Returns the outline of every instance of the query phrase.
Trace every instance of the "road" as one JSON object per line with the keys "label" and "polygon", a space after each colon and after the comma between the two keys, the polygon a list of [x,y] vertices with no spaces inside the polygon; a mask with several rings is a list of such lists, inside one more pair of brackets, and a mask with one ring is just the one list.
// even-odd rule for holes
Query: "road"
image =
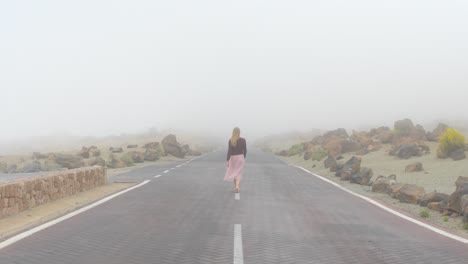
{"label": "road", "polygon": [[236,198],[233,184],[222,181],[225,170],[225,153],[221,151],[209,154],[180,167],[153,166],[123,174],[123,179],[152,180],[146,184],[76,216],[43,230],[0,250],[0,263],[76,264],[89,263],[117,264],[144,263],[269,263],[468,263],[468,245],[440,235],[402,219],[314,177],[267,154],[252,149],[248,157],[240,195]]}

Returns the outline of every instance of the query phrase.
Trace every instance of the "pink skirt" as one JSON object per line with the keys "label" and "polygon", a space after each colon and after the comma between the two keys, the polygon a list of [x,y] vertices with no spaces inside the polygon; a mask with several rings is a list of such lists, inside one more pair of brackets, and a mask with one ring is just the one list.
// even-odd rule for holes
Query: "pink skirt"
{"label": "pink skirt", "polygon": [[245,162],[244,155],[242,154],[240,155],[234,155],[230,157],[229,162],[229,166],[227,170],[226,174],[224,178],[225,181],[232,181],[236,178],[240,180],[242,178],[244,167]]}

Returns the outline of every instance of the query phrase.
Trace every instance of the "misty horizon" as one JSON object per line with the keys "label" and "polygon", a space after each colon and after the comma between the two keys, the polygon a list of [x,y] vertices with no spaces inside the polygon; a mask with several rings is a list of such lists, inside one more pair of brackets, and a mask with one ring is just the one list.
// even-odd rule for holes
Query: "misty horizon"
{"label": "misty horizon", "polygon": [[385,4],[361,0],[359,4],[340,1],[313,2],[305,1],[240,1],[229,3],[214,1],[177,1],[165,2],[143,1],[114,1],[69,3],[49,1],[2,4],[0,11],[2,41],[0,45],[0,86],[3,102],[0,106],[0,143],[20,142],[31,138],[63,134],[81,137],[102,137],[124,133],[139,133],[149,128],[180,130],[227,138],[234,126],[240,126],[243,135],[254,139],[273,134],[314,129],[330,130],[335,128],[362,129],[379,126],[392,126],[394,121],[408,118],[430,130],[438,121],[467,123],[468,45],[468,4],[460,1],[445,3],[434,1],[394,1]]}

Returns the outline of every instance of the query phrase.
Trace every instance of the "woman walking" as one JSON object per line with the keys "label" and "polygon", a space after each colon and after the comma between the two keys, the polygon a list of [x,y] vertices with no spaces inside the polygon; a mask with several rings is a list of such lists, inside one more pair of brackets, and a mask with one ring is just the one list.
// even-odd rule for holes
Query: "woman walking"
{"label": "woman walking", "polygon": [[240,130],[237,126],[232,132],[232,136],[228,142],[227,165],[227,171],[224,180],[227,181],[234,181],[235,187],[235,192],[238,193],[239,191],[239,186],[241,178],[242,178],[246,155],[247,151],[246,144],[246,140],[240,137]]}

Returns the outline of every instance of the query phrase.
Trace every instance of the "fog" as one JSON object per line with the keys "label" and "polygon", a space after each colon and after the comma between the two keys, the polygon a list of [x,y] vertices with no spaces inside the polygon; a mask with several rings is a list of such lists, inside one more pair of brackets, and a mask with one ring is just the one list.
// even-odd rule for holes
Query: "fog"
{"label": "fog", "polygon": [[63,133],[79,136],[101,136],[142,131],[151,127],[162,129],[177,129],[228,137],[233,126],[239,126],[244,135],[254,138],[273,133],[315,128],[330,129],[338,127],[357,128],[370,126],[392,125],[395,120],[409,117],[416,123],[428,123],[438,120],[467,120],[468,68],[468,3],[464,1],[397,0],[391,1],[356,0],[352,1],[280,1],[276,0],[222,1],[53,1],[5,1],[0,4],[0,97],[0,142],[20,141],[33,136],[43,136]]}

